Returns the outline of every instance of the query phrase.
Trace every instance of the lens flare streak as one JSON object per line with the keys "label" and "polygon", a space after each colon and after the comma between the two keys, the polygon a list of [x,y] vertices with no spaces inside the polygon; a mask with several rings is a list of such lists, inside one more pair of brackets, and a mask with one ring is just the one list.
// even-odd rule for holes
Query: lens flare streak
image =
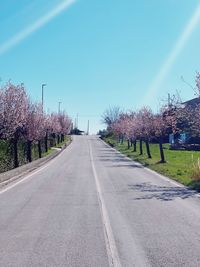
{"label": "lens flare streak", "polygon": [[169,72],[173,66],[179,55],[180,55],[189,39],[195,29],[198,25],[200,21],[200,4],[197,8],[189,21],[175,44],[175,45],[171,52],[168,56],[152,83],[148,89],[148,90],[141,104],[143,105],[151,102],[151,100],[155,99],[161,86]]}
{"label": "lens flare streak", "polygon": [[4,54],[6,52],[23,41],[25,39],[33,33],[40,29],[42,27],[49,22],[54,18],[67,9],[78,0],[66,0],[61,3],[62,4],[57,5],[57,6],[42,17],[40,18],[32,24],[27,27],[21,31],[19,32],[4,43],[0,45],[0,55]]}

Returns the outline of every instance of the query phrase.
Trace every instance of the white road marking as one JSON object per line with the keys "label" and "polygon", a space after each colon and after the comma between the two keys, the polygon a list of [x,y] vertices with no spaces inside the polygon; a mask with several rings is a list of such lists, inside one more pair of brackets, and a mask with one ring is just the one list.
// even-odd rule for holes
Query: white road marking
{"label": "white road marking", "polygon": [[110,263],[111,266],[116,267],[121,267],[121,265],[117,249],[113,233],[110,222],[108,214],[102,192],[99,180],[94,163],[94,160],[91,145],[89,142],[89,147],[90,153],[91,163],[95,180],[98,196],[101,210],[103,223],[105,228],[105,235],[108,253],[108,254],[111,258]]}
{"label": "white road marking", "polygon": [[49,161],[43,164],[45,164],[45,165],[41,167],[40,167],[36,170],[31,172],[30,174],[26,175],[25,176],[25,177],[21,179],[19,178],[20,180],[16,182],[12,182],[14,183],[9,186],[7,186],[5,187],[7,188],[0,190],[0,195],[10,190],[20,184],[24,182],[32,177],[36,174],[45,169],[46,168],[62,155],[62,150],[58,155]]}
{"label": "white road marking", "polygon": [[2,194],[8,191],[18,185],[22,183],[31,178],[31,177],[47,167],[49,164],[45,165],[45,166],[41,168],[36,171],[35,171],[21,179],[17,182],[16,182],[13,184],[0,191],[0,194]]}
{"label": "white road marking", "polygon": [[168,177],[158,173],[158,172],[155,171],[149,168],[145,167],[140,163],[135,161],[129,157],[123,154],[115,148],[113,148],[106,143],[106,142],[101,139],[100,139],[104,144],[105,145],[116,153],[121,155],[122,156],[126,159],[132,162],[134,162],[135,165],[140,166],[147,171],[157,176],[163,180],[168,182],[175,186],[183,188],[187,188],[187,187],[180,183],[171,179]]}

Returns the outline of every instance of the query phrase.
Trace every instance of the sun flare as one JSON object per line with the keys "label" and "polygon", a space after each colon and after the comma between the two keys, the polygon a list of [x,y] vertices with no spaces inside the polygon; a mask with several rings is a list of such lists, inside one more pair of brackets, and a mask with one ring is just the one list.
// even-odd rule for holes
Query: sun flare
{"label": "sun flare", "polygon": [[198,25],[200,21],[200,5],[199,5],[186,25],[183,31],[177,40],[172,50],[165,60],[158,73],[150,85],[145,96],[144,97],[142,104],[141,102],[142,105],[147,104],[156,97],[159,90],[166,77],[177,59],[179,55],[180,55],[193,32]]}
{"label": "sun flare", "polygon": [[65,0],[47,13],[42,17],[41,17],[36,21],[35,22],[16,34],[2,44],[0,44],[0,55],[4,54],[6,52],[23,41],[25,39],[33,33],[40,29],[42,27],[50,21],[57,16],[62,12],[69,8],[70,6],[76,2],[76,0]]}

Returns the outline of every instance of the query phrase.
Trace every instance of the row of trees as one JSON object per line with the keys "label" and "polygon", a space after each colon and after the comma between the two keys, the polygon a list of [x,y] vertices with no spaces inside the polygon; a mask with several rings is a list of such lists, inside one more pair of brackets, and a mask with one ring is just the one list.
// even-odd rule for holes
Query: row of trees
{"label": "row of trees", "polygon": [[171,116],[163,116],[163,113],[154,114],[150,108],[144,107],[137,111],[132,111],[124,113],[125,112],[120,112],[120,109],[116,107],[110,109],[104,113],[104,122],[106,121],[105,118],[107,118],[108,113],[112,113],[112,109],[119,111],[118,115],[114,121],[107,125],[108,132],[114,134],[122,144],[126,139],[128,144],[129,149],[132,145],[134,148],[134,152],[136,152],[136,145],[137,139],[139,142],[140,154],[143,155],[143,148],[142,143],[145,142],[148,157],[151,158],[151,155],[149,143],[151,139],[156,137],[159,141],[160,147],[161,162],[165,162],[164,154],[162,145],[163,141],[163,137],[165,136],[166,132],[170,126],[170,121],[172,121]]}
{"label": "row of trees", "polygon": [[18,150],[18,142],[23,139],[27,145],[27,161],[32,162],[32,145],[37,143],[39,159],[42,155],[41,142],[43,141],[45,145],[45,151],[48,152],[48,139],[50,135],[55,138],[57,138],[58,143],[64,140],[64,135],[69,134],[70,132],[72,123],[71,120],[65,112],[46,114],[43,109],[42,104],[33,102],[29,97],[23,84],[19,85],[15,85],[9,82],[0,89],[0,139],[5,140],[13,146],[13,151],[14,167],[19,167]]}
{"label": "row of trees", "polygon": [[[194,103],[190,104],[182,104],[178,97],[173,99],[173,100],[162,106],[159,112],[155,113],[148,107],[143,107],[139,110],[136,111],[122,112],[119,107],[110,108],[105,111],[103,115],[103,122],[107,125],[107,129],[110,134],[114,134],[122,143],[125,138],[128,143],[128,147],[133,146],[136,152],[136,143],[138,139],[139,141],[140,154],[143,154],[143,149],[142,142],[145,142],[147,154],[150,159],[151,157],[151,153],[150,149],[149,142],[153,140],[158,142],[160,150],[161,163],[165,163],[165,158],[163,148],[163,141],[171,132],[175,135],[183,132],[187,132],[191,136],[196,137],[200,137],[200,102],[198,97]],[[196,79],[196,88],[200,94],[200,74],[197,72]]]}

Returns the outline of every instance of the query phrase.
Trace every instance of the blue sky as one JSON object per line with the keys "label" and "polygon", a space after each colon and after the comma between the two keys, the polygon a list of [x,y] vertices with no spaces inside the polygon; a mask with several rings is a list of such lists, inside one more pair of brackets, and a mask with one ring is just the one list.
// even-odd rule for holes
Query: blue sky
{"label": "blue sky", "polygon": [[192,98],[194,94],[191,88],[181,81],[181,75],[186,81],[195,86],[195,73],[200,70],[199,50],[200,44],[200,17],[199,0],[79,0],[75,1],[45,0],[1,0],[0,22],[0,68],[1,86],[10,79],[15,83],[24,83],[29,93],[34,100],[41,101],[41,84],[46,82],[45,93],[45,109],[50,112],[58,110],[58,102],[62,101],[61,108],[66,110],[73,119],[79,114],[79,127],[86,131],[88,118],[90,120],[91,132],[95,132],[99,129],[104,127],[100,122],[103,111],[109,106],[118,105],[125,109],[135,109],[145,104],[156,110],[161,99],[167,98],[167,93],[173,94],[176,90],[180,91],[183,101]]}

